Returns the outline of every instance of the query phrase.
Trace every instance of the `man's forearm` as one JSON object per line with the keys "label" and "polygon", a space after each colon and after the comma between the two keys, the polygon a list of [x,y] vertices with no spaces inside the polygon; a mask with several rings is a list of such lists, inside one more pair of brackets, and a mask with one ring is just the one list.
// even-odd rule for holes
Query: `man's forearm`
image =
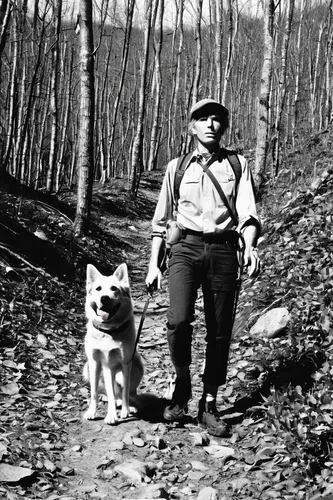
{"label": "man's forearm", "polygon": [[243,235],[246,247],[256,247],[257,243],[258,235],[258,229],[256,225],[254,224],[248,224],[250,225],[246,226],[243,232]]}
{"label": "man's forearm", "polygon": [[158,236],[154,236],[152,239],[151,248],[151,253],[150,264],[158,266],[158,262],[159,254],[162,243],[163,238]]}

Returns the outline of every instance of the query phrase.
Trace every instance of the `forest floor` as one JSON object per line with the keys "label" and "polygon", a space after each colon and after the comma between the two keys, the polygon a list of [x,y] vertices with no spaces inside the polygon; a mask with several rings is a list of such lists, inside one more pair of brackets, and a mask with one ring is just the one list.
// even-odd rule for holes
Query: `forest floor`
{"label": "forest floor", "polygon": [[[138,392],[152,395],[146,411],[112,427],[103,423],[107,404],[101,400],[97,420],[82,420],[89,396],[81,375],[85,357],[83,345],[85,332],[84,302],[86,264],[90,262],[109,275],[122,261],[128,264],[137,326],[147,297],[144,283],[150,249],[150,224],[162,178],[161,172],[144,174],[136,201],[128,199],[125,180],[115,179],[103,186],[95,186],[91,229],[87,237],[75,240],[71,233],[76,198],[70,192],[57,197],[36,196],[28,191],[19,193],[9,185],[2,186],[0,206],[0,268],[1,282],[0,341],[1,408],[0,413],[0,498],[64,500],[85,499],[144,499],[159,498],[189,500],[333,499],[333,454],[331,444],[333,435],[332,332],[330,307],[333,284],[331,267],[332,251],[332,198],[333,182],[330,157],[312,179],[290,191],[289,172],[283,186],[271,186],[259,203],[259,210],[264,220],[265,230],[261,253],[263,271],[255,281],[244,277],[234,331],[227,382],[219,395],[219,409],[231,426],[230,438],[212,438],[196,422],[197,406],[201,391],[201,373],[204,349],[204,317],[200,293],[197,301],[194,333],[192,374],[193,392],[188,418],[181,424],[168,424],[162,417],[169,377],[172,373],[165,333],[165,318],[168,302],[166,277],[161,291],[155,292],[150,302],[138,348],[144,362],[145,375]],[[250,328],[265,310],[281,306],[288,307],[293,321],[284,335],[274,339],[250,335]]]}

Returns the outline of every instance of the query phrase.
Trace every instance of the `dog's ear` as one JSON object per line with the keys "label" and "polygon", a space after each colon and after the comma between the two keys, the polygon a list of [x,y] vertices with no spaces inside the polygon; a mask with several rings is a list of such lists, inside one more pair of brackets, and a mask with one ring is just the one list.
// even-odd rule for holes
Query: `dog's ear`
{"label": "dog's ear", "polygon": [[95,280],[101,276],[101,274],[96,268],[96,267],[91,264],[89,264],[87,265],[86,276],[86,282],[88,288]]}
{"label": "dog's ear", "polygon": [[129,286],[128,269],[126,264],[124,263],[123,263],[115,270],[114,275],[124,286]]}

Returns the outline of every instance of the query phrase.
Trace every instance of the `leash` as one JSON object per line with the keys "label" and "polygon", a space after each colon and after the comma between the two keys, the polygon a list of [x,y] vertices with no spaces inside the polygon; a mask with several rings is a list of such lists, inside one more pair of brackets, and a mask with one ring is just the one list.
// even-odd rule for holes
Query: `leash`
{"label": "leash", "polygon": [[144,306],[139,325],[137,333],[137,335],[131,360],[132,362],[136,351],[137,347],[141,333],[146,315],[150,300],[151,300],[153,293],[154,290],[156,289],[155,282],[148,287],[147,288],[147,298]]}

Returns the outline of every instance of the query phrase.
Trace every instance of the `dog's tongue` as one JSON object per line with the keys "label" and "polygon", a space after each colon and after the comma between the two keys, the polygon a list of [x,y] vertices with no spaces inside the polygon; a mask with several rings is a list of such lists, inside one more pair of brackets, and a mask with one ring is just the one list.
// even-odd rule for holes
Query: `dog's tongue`
{"label": "dog's tongue", "polygon": [[100,309],[98,309],[97,312],[98,316],[104,321],[107,321],[109,318],[109,313],[104,311]]}

